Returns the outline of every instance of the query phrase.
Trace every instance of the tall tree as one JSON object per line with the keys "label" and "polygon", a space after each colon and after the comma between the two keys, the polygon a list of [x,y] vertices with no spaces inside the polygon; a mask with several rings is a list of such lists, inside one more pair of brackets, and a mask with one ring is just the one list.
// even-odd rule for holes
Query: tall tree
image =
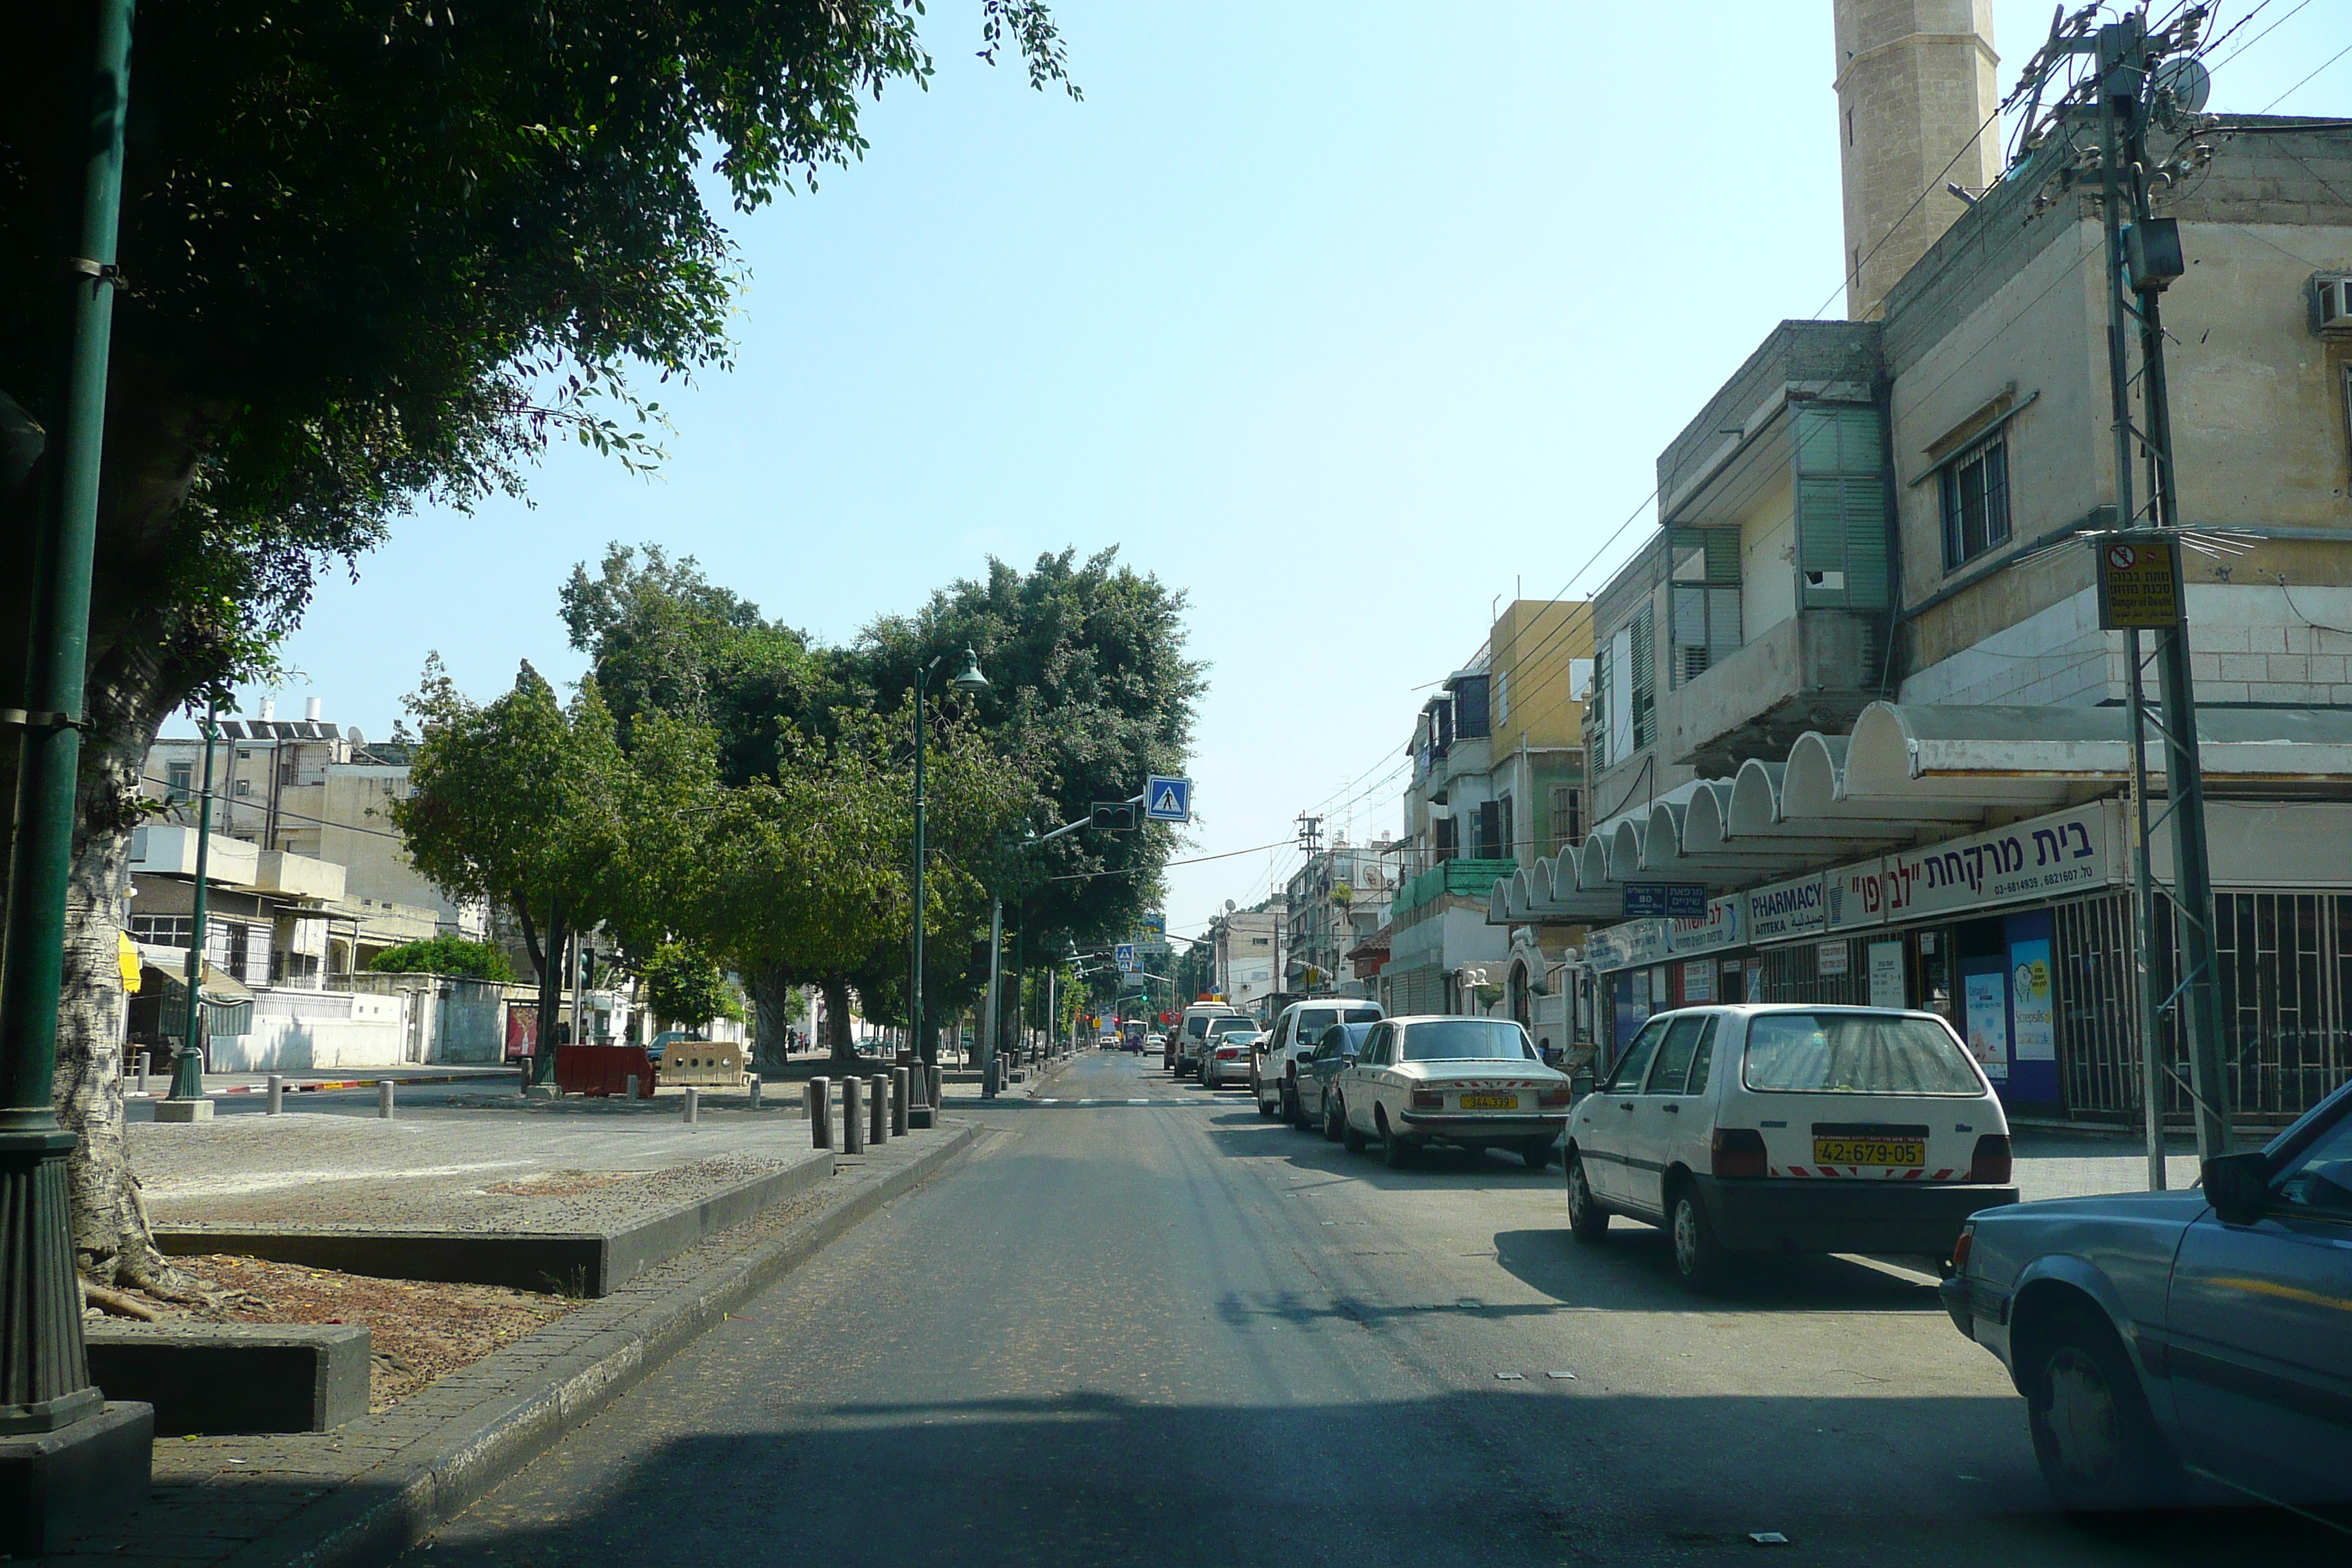
{"label": "tall tree", "polygon": [[[91,1152],[75,1176],[122,1187],[116,945],[136,776],[160,722],[202,684],[235,677],[301,615],[318,571],[368,551],[419,497],[457,503],[521,488],[523,468],[551,437],[572,437],[638,462],[657,405],[633,392],[633,374],[678,378],[725,362],[724,321],[740,268],[705,193],[720,189],[743,211],[865,152],[859,116],[867,97],[932,70],[909,0],[720,0],[693,7],[591,0],[165,0],[141,9],[129,116],[120,261],[131,287],[116,312],[58,1078],[60,1116]],[[61,301],[53,269],[70,248],[91,7],[16,6],[0,60],[0,539],[32,536]],[[1040,0],[982,0],[983,54],[1016,52],[1037,87],[1063,79],[1061,47]],[[22,702],[30,577],[0,572],[0,705]],[[141,1253],[123,1254],[115,1221],[94,1220],[76,1238],[87,1271],[138,1283]],[[15,797],[13,749],[0,755],[0,798]]]}

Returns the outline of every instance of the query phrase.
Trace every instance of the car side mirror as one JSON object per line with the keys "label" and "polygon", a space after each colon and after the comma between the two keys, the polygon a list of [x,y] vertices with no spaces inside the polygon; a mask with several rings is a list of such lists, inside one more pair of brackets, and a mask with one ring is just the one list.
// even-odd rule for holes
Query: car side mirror
{"label": "car side mirror", "polygon": [[2222,1155],[2203,1161],[2200,1178],[2208,1200],[2224,1224],[2249,1225],[2261,1218],[2270,1206],[2269,1173],[2265,1154],[2258,1151]]}

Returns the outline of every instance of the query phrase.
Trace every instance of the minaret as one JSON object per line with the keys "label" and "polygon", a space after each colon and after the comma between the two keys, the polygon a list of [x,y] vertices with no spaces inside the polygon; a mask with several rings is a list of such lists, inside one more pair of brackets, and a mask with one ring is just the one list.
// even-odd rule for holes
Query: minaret
{"label": "minaret", "polygon": [[1993,184],[2001,168],[2000,127],[1990,121],[1999,103],[1990,0],[1834,0],[1848,313],[1855,321],[1879,317],[1887,292],[1965,209],[1944,187],[1949,182],[1976,193]]}

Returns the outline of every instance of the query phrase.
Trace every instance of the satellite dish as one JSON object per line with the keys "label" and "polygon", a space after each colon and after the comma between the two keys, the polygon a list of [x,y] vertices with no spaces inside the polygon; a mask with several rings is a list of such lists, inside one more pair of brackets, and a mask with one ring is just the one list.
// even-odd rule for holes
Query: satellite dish
{"label": "satellite dish", "polygon": [[364,745],[363,736],[357,727],[346,727],[343,732],[346,740],[354,747]]}
{"label": "satellite dish", "polygon": [[2196,58],[2183,56],[2175,58],[2158,68],[2153,77],[2154,87],[2159,92],[2168,92],[2179,110],[2190,113],[2200,112],[2210,100],[2211,81],[2210,71]]}

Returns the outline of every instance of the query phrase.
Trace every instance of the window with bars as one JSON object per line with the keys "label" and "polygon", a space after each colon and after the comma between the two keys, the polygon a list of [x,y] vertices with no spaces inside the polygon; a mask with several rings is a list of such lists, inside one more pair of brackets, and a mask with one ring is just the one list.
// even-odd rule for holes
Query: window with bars
{"label": "window with bars", "polygon": [[193,917],[184,915],[133,915],[130,921],[130,933],[134,941],[158,945],[186,947],[192,942],[194,927]]}
{"label": "window with bars", "polygon": [[1551,820],[1550,826],[1551,853],[1556,854],[1566,848],[1580,844],[1583,837],[1582,804],[1580,788],[1571,785],[1553,785],[1550,790]]}
{"label": "window with bars", "polygon": [[1940,480],[1945,557],[1948,571],[1971,561],[2009,542],[2011,531],[2005,436],[1996,434],[1944,468]]}

